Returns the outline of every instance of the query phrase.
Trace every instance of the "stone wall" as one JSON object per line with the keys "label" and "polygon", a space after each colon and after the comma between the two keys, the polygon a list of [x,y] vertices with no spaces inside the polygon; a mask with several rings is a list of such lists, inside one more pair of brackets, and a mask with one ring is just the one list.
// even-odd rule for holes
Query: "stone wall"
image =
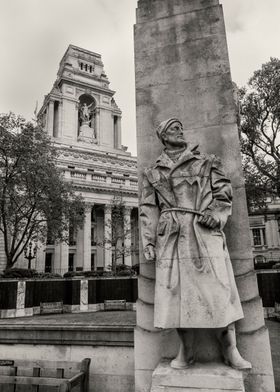
{"label": "stone wall", "polygon": [[[122,277],[124,278],[84,279],[36,280],[0,280],[0,318],[4,318],[30,316],[40,313],[40,303],[53,303],[62,302],[63,313],[86,311],[96,311],[104,309],[104,301],[109,300],[125,300],[127,310],[133,310],[138,295],[137,284],[137,278],[132,278]],[[5,294],[9,292],[8,296]]]}

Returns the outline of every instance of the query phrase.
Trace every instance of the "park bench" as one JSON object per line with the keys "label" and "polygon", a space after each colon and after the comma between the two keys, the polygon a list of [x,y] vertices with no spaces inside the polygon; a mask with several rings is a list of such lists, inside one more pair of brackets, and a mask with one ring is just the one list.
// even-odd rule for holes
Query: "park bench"
{"label": "park bench", "polygon": [[40,305],[40,314],[59,314],[63,313],[63,302],[61,301],[57,301],[59,302],[41,302]]}
{"label": "park bench", "polygon": [[108,310],[106,311],[113,310],[126,310],[126,300],[104,300],[104,310]]}
{"label": "park bench", "polygon": [[[90,359],[86,358],[79,362],[62,361],[26,360],[0,360],[0,392],[38,392],[42,391],[47,392],[55,391],[62,392],[69,392],[73,391],[88,392],[89,373]],[[75,388],[76,386],[80,389]]]}

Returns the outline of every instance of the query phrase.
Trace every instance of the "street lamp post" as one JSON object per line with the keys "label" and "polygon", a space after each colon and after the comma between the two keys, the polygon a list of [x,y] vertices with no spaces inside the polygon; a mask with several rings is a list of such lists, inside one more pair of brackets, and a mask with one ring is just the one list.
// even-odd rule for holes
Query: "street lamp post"
{"label": "street lamp post", "polygon": [[28,245],[28,246],[25,247],[24,252],[24,259],[25,257],[28,261],[28,269],[31,269],[31,261],[36,258],[37,248],[36,244],[34,248],[33,247],[33,243],[30,241]]}

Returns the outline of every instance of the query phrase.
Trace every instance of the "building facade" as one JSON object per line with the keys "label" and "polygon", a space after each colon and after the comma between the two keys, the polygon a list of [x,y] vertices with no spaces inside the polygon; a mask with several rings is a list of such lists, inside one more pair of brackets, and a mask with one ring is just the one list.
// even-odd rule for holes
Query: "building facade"
{"label": "building facade", "polygon": [[280,235],[279,231],[280,227],[280,198],[276,198],[272,199],[268,199],[265,209],[253,212],[249,214],[250,229],[251,235],[251,241],[255,264],[265,263],[269,262],[280,263]]}
{"label": "building facade", "polygon": [[[95,270],[109,269],[112,264],[113,257],[117,257],[116,262],[131,266],[138,263],[138,204],[137,161],[121,143],[121,112],[114,99],[114,91],[110,89],[109,84],[100,55],[70,44],[60,63],[57,78],[51,91],[45,97],[43,105],[38,113],[38,117],[59,152],[58,166],[64,174],[65,181],[72,181],[76,192],[82,195],[86,205],[84,226],[75,233],[71,233],[71,222],[68,244],[64,242],[55,244],[48,238],[44,244],[39,244],[36,257],[31,266],[39,271],[52,272],[63,274],[68,271]],[[122,206],[123,221],[118,223],[123,234],[114,245],[112,229],[113,221],[112,210],[117,206]],[[16,266],[27,267],[27,262],[22,255]]]}

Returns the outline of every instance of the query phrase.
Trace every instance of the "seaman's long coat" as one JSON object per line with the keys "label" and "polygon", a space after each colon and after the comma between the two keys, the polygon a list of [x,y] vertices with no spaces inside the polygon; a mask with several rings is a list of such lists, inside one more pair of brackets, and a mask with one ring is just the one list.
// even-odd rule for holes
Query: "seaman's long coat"
{"label": "seaman's long coat", "polygon": [[[243,314],[223,231],[222,230],[231,212],[232,196],[232,191],[230,183],[222,170],[220,161],[216,156],[200,154],[195,148],[188,147],[175,164],[164,151],[158,159],[155,166],[146,170],[144,176],[142,197],[140,205],[141,233],[144,248],[150,244],[155,246],[156,254],[155,314],[154,319],[154,326],[160,328],[213,328],[224,327],[237,320],[243,318]],[[174,207],[181,207],[213,214],[220,219],[220,229],[210,229],[198,222],[198,215],[194,213],[181,211],[163,211]]]}

